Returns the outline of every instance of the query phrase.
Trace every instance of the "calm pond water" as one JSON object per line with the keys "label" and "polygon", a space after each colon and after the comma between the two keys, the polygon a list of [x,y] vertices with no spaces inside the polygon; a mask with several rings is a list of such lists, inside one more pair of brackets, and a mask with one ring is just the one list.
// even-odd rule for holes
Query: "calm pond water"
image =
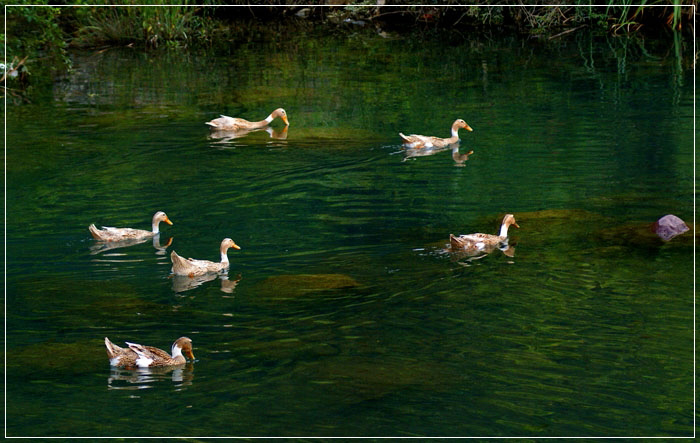
{"label": "calm pond water", "polygon": [[[578,33],[551,41],[443,33],[385,37],[365,28],[338,33],[274,27],[202,52],[144,52],[129,48],[73,53],[74,71],[33,103],[7,106],[7,435],[21,436],[693,436],[693,360],[694,256],[692,231],[663,245],[649,232],[649,225],[668,212],[693,222],[693,95],[690,51],[667,39],[616,38]],[[176,370],[138,371],[110,369],[102,340],[138,342],[165,348],[183,334],[193,339],[196,361]],[[444,251],[450,233],[497,232],[503,214],[513,212],[521,228],[511,231],[512,257],[497,251],[476,261]],[[89,224],[146,228],[154,211],[165,210],[175,225],[163,226],[160,241],[102,251],[86,229]],[[200,282],[171,278],[169,253],[216,260],[222,238],[231,236],[243,249],[229,252],[232,265],[227,277]],[[259,120],[281,105],[289,112],[288,133],[257,132],[242,138],[211,137],[204,122],[223,114]],[[461,133],[460,152],[406,153],[397,132],[447,136],[455,118],[464,118],[475,130]]]}

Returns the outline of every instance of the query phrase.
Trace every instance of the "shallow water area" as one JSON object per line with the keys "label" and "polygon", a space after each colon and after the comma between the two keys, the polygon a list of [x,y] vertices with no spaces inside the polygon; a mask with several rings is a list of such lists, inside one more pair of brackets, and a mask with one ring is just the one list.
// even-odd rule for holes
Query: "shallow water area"
{"label": "shallow water area", "polygon": [[[125,49],[73,53],[74,72],[32,103],[7,107],[7,436],[40,436],[533,436],[689,436],[693,434],[693,72],[660,48],[664,43],[577,33],[552,41],[436,34],[383,38],[367,28],[343,34],[301,29],[294,41],[271,35],[198,53]],[[176,369],[132,371],[109,368],[103,337],[121,346],[125,340],[168,349],[177,336],[192,337],[196,360]],[[510,230],[510,253],[498,250],[476,259],[445,250],[451,234],[496,233],[505,213],[513,213],[521,228]],[[155,211],[164,210],[172,221],[154,241],[105,249],[89,236],[88,224],[147,229]],[[171,277],[169,253],[215,261],[222,238],[232,238],[242,249],[229,251],[230,271],[201,281]],[[236,137],[213,133],[203,123],[222,114],[260,121],[277,107],[285,107],[291,124]],[[458,149],[411,153],[402,148],[398,132],[446,137],[455,118],[464,118],[475,131],[461,131]],[[647,227],[669,212],[685,220],[692,230],[666,243],[654,238]]]}

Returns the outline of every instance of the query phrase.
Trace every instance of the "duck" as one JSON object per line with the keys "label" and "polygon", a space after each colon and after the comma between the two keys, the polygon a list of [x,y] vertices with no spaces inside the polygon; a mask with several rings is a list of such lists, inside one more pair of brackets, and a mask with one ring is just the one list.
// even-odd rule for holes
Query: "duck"
{"label": "duck", "polygon": [[264,120],[253,122],[240,118],[236,118],[222,115],[220,117],[205,123],[210,126],[215,130],[224,131],[236,131],[260,129],[267,126],[276,118],[281,118],[287,127],[289,123],[286,112],[283,108],[277,108],[267,117]]}
{"label": "duck", "polygon": [[458,129],[463,128],[470,132],[474,130],[462,119],[456,119],[451,127],[451,138],[441,138],[437,137],[412,134],[407,136],[402,133],[399,133],[400,137],[404,140],[404,146],[408,148],[424,148],[445,147],[451,144],[459,142]]}
{"label": "duck", "polygon": [[177,339],[172,345],[171,354],[158,348],[127,342],[128,348],[122,348],[114,344],[105,336],[105,344],[107,353],[111,366],[131,368],[139,367],[140,368],[181,365],[186,363],[186,355],[190,360],[194,360],[194,356],[192,350],[192,340],[184,336]]}
{"label": "duck", "polygon": [[93,237],[97,240],[111,242],[118,241],[147,239],[156,235],[159,234],[159,223],[162,221],[172,226],[173,224],[164,211],[157,211],[152,218],[152,230],[150,231],[139,229],[127,228],[103,227],[99,230],[93,223],[88,228]]}
{"label": "duck", "polygon": [[453,249],[463,249],[477,251],[490,251],[498,247],[507,247],[508,239],[508,228],[512,225],[519,229],[519,227],[513,214],[506,214],[503,219],[499,234],[495,235],[481,233],[477,233],[457,236],[450,234],[450,243]]}
{"label": "duck", "polygon": [[229,261],[227,255],[228,248],[241,249],[231,238],[226,238],[222,240],[220,247],[221,260],[219,263],[206,260],[198,260],[190,258],[186,259],[177,254],[174,250],[171,253],[171,260],[173,264],[172,269],[173,274],[178,275],[185,275],[191,278],[210,273],[217,273],[226,270],[229,266]]}

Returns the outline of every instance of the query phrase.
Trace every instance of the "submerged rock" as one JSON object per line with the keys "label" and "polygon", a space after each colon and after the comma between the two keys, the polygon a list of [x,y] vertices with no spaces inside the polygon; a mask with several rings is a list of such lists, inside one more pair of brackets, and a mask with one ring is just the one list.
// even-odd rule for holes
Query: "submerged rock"
{"label": "submerged rock", "polygon": [[601,230],[595,233],[599,240],[611,245],[619,245],[650,248],[658,248],[665,245],[684,247],[692,247],[693,241],[693,236],[689,235],[684,235],[671,242],[664,241],[661,236],[657,234],[654,228],[656,224],[642,223],[630,223],[623,225],[617,226]]}
{"label": "submerged rock", "polygon": [[689,229],[683,220],[672,214],[668,214],[661,218],[653,224],[652,229],[663,241],[668,241],[675,237],[688,231]]}
{"label": "submerged rock", "polygon": [[387,357],[357,357],[337,356],[321,360],[304,368],[304,374],[312,378],[312,383],[324,386],[324,392],[337,396],[337,402],[345,404],[351,404],[380,399],[404,389],[421,389],[433,391],[450,386],[456,375],[452,373],[442,365],[438,365],[432,362],[423,362],[412,359],[398,359]]}
{"label": "submerged rock", "polygon": [[65,373],[73,375],[88,373],[93,373],[98,368],[109,368],[109,363],[102,339],[98,337],[93,340],[74,343],[63,343],[51,341],[8,349],[13,358],[7,359],[8,375],[12,377],[37,377],[40,372],[42,377],[51,374]]}
{"label": "submerged rock", "polygon": [[568,222],[590,220],[599,220],[604,218],[604,217],[596,213],[581,209],[547,209],[545,210],[527,212],[514,212],[515,215],[518,220],[522,220],[526,219],[531,221],[538,220],[536,221],[542,220],[556,222],[563,221]]}
{"label": "submerged rock", "polygon": [[[573,242],[589,236],[591,231],[598,227],[608,225],[611,221],[606,217],[600,214],[580,209],[549,209],[540,211],[524,212],[515,211],[514,215],[521,228],[509,231],[510,243],[516,245],[521,237],[527,243],[529,248],[544,248],[546,244],[555,245],[565,242]],[[492,231],[481,231],[489,233],[496,233],[501,220],[492,218],[489,224],[483,222],[482,226],[493,225]]]}
{"label": "submerged rock", "polygon": [[298,274],[296,275],[282,275],[269,277],[261,283],[257,289],[258,295],[277,298],[291,298],[307,294],[313,292],[336,289],[357,287],[359,284],[355,279],[343,274]]}

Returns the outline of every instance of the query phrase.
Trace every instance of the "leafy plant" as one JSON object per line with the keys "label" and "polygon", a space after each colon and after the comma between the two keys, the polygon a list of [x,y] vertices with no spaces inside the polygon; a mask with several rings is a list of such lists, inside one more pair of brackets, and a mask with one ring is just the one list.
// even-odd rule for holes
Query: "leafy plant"
{"label": "leafy plant", "polygon": [[76,13],[78,27],[74,44],[92,46],[99,44],[132,44],[156,47],[164,44],[177,47],[188,46],[195,42],[206,41],[207,9],[197,6],[189,6],[185,0],[184,4],[174,6],[170,5],[147,4],[116,6],[91,6],[79,9]]}
{"label": "leafy plant", "polygon": [[[51,80],[53,76],[70,68],[71,63],[66,51],[65,35],[59,25],[61,12],[61,8],[50,6],[33,6],[17,5],[4,8],[5,14],[6,34],[2,34],[2,39],[6,49],[6,64],[0,74],[6,82],[2,87],[2,96],[7,95],[17,102],[26,100],[25,92],[30,85],[39,83],[29,79],[36,79],[40,81]],[[38,4],[45,4],[46,0],[32,2]]]}

